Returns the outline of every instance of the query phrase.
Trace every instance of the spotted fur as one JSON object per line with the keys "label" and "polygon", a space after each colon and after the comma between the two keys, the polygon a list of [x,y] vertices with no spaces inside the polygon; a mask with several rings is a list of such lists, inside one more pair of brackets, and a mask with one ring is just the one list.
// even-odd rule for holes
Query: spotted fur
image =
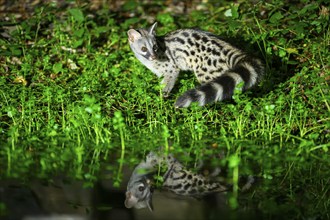
{"label": "spotted fur", "polygon": [[259,81],[264,72],[264,64],[258,59],[250,56],[227,42],[222,40],[217,36],[211,33],[193,29],[182,29],[170,32],[164,36],[156,36],[155,30],[158,23],[154,23],[149,29],[130,29],[128,32],[129,43],[132,50],[139,61],[159,77],[163,78],[161,82],[164,86],[163,92],[165,97],[170,93],[174,86],[180,71],[193,71],[201,85],[193,89],[187,91],[176,100],[175,107],[186,107],[190,106],[192,102],[198,102],[200,106],[230,98],[233,96],[235,88],[241,83],[243,84],[243,90],[249,89]]}

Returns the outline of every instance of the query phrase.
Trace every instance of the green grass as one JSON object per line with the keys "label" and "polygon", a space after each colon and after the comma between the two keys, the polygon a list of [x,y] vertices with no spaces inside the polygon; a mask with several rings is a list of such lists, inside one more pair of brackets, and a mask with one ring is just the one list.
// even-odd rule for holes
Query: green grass
{"label": "green grass", "polygon": [[[130,50],[126,35],[127,29],[150,25],[147,21],[141,18],[146,6],[136,7],[127,2],[120,13],[109,12],[105,9],[90,12],[86,6],[67,9],[62,16],[50,5],[37,8],[33,17],[23,21],[17,21],[13,18],[5,22],[1,20],[0,25],[10,26],[9,37],[0,39],[0,175],[2,179],[11,178],[50,178],[54,175],[66,173],[69,177],[83,179],[88,187],[98,178],[101,167],[106,167],[112,174],[110,178],[116,186],[121,184],[123,165],[133,166],[143,159],[146,152],[163,147],[164,151],[175,153],[186,166],[196,164],[199,159],[212,161],[213,166],[221,166],[228,170],[228,178],[236,187],[229,201],[232,207],[241,206],[260,210],[267,216],[285,215],[298,218],[329,217],[326,212],[330,207],[329,185],[330,145],[330,50],[329,9],[323,1],[303,1],[298,4],[280,1],[253,4],[249,2],[240,1],[236,4],[209,4],[206,11],[193,11],[187,14],[174,16],[163,11],[162,1],[157,4],[160,9],[154,16],[159,22],[159,34],[181,27],[199,27],[240,43],[242,48],[260,55],[267,65],[267,73],[258,87],[243,94],[236,94],[233,100],[202,107],[194,106],[187,109],[174,109],[174,101],[179,95],[196,84],[192,73],[184,73],[170,97],[165,99],[161,95],[159,81],[151,72],[141,65]],[[262,182],[242,199],[237,188],[237,176],[249,174],[259,177]],[[137,17],[132,18],[124,17],[132,8],[136,8]],[[212,158],[223,151],[226,157],[221,160]]]}

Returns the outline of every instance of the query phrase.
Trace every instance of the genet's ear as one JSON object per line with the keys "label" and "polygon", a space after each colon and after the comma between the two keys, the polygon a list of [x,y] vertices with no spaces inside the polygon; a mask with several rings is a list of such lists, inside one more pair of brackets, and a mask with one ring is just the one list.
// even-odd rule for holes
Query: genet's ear
{"label": "genet's ear", "polygon": [[151,35],[155,35],[155,30],[157,26],[157,22],[155,22],[149,29],[148,33]]}
{"label": "genet's ear", "polygon": [[129,41],[133,43],[133,42],[141,37],[141,34],[137,31],[133,29],[129,29],[131,30],[127,30],[129,31],[127,32]]}

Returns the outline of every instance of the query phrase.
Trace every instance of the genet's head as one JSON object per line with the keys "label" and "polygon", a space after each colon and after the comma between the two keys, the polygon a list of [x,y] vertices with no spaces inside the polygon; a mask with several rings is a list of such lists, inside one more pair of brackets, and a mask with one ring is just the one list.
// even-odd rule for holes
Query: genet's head
{"label": "genet's head", "polygon": [[151,185],[150,180],[143,178],[143,179],[138,181],[129,183],[126,194],[125,205],[126,208],[131,208],[133,207],[139,209],[148,207],[150,211],[153,211],[152,201],[152,197],[153,189]]}
{"label": "genet's head", "polygon": [[156,42],[156,35],[155,30],[157,26],[157,22],[156,22],[148,29],[140,29],[134,30],[136,29],[131,29],[127,32],[130,45],[131,49],[136,53],[151,61],[156,59],[157,58],[157,54],[158,46]]}

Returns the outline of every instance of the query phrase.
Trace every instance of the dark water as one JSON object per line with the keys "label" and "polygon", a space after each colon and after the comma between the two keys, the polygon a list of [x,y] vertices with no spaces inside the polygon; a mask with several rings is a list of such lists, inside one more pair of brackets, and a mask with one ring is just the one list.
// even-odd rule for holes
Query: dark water
{"label": "dark water", "polygon": [[92,219],[99,220],[118,219],[122,220],[167,219],[179,220],[184,219],[220,219],[247,219],[254,216],[249,213],[238,211],[232,212],[227,205],[225,194],[215,194],[201,200],[179,197],[169,192],[163,191],[155,191],[153,198],[154,211],[152,213],[147,209],[127,209],[124,205],[126,185],[130,174],[130,170],[124,170],[124,176],[122,184],[119,188],[113,187],[111,181],[107,180],[97,181],[93,187],[84,187],[84,181],[70,181],[60,177],[54,178],[50,181],[33,180],[28,183],[19,182],[14,180],[1,181],[0,185],[1,201],[6,207],[1,212],[1,219],[12,220],[20,219],[29,220],[51,219],[82,220]]}
{"label": "dark water", "polygon": [[[77,163],[76,152],[66,154],[65,150],[71,148],[51,148],[60,150],[53,155],[45,153],[41,155],[45,162],[41,168],[50,168],[44,171],[34,163],[31,156],[31,163],[23,163],[24,161],[20,156],[26,156],[26,152],[18,151],[16,160],[11,159],[10,171],[13,177],[8,177],[0,179],[0,219],[8,220],[25,219],[23,220],[42,219],[100,220],[117,219],[123,220],[168,219],[178,220],[191,219],[284,219],[323,219],[329,216],[324,212],[328,194],[327,188],[328,170],[327,163],[313,163],[296,156],[295,152],[278,152],[275,158],[270,154],[265,154],[260,148],[242,143],[242,146],[249,146],[248,151],[240,153],[248,159],[241,160],[239,175],[243,173],[262,174],[249,191],[238,194],[239,208],[234,210],[229,205],[230,194],[214,194],[199,200],[191,198],[179,197],[169,192],[156,190],[153,196],[154,211],[150,213],[149,209],[128,209],[124,206],[126,186],[133,169],[140,161],[145,159],[145,155],[155,144],[150,141],[150,143],[140,143],[141,148],[134,150],[134,144],[126,144],[125,161],[121,170],[120,159],[121,152],[117,150],[99,153],[95,150],[84,154],[80,163]],[[197,159],[194,149],[198,149],[205,154],[204,149],[213,149],[203,143],[199,146],[195,143],[182,148],[174,147],[173,149],[184,149],[178,159],[190,168],[196,167]],[[217,155],[213,152],[224,151],[219,144],[219,148],[212,151],[206,156],[210,161],[211,166],[220,166],[223,171],[233,172],[221,164],[222,153]],[[2,162],[0,172],[4,177],[9,169],[7,164]],[[119,186],[114,186],[119,175],[121,180]],[[320,157],[329,158],[323,152]],[[16,158],[13,150],[10,157]],[[29,165],[25,169],[21,169],[25,164]],[[195,147],[190,152],[190,145]],[[85,149],[96,149],[91,146]],[[268,149],[277,150],[273,147]]]}

